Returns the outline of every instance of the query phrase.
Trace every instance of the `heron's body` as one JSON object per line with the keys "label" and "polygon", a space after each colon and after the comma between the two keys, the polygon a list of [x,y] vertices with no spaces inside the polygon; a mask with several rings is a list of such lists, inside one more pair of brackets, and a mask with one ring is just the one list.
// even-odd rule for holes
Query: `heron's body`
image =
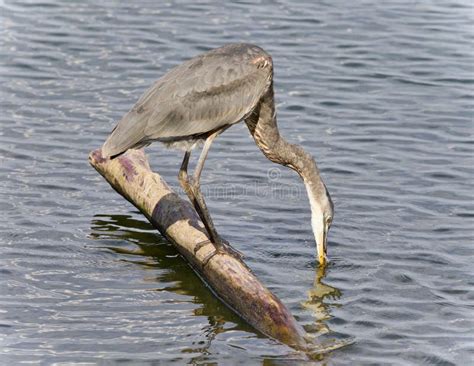
{"label": "heron's body", "polygon": [[144,146],[154,141],[160,141],[175,146],[190,147],[195,140],[206,139],[210,133],[227,127],[240,121],[250,113],[270,85],[272,78],[272,61],[270,56],[258,46],[238,44],[219,48],[193,58],[172,69],[150,87],[127,114],[122,118],[104,146],[104,153],[109,156],[115,156],[129,149]]}
{"label": "heron's body", "polygon": [[[104,144],[102,152],[104,156],[113,158],[132,148],[139,148],[147,145],[154,141],[159,141],[171,146],[182,146],[186,151],[179,175],[181,184],[197,211],[218,251],[223,249],[230,250],[216,232],[199,187],[199,179],[209,149],[214,138],[230,126],[244,119],[256,143],[262,151],[271,161],[287,166],[296,171],[303,178],[310,199],[312,214],[312,226],[316,237],[320,262],[326,259],[326,235],[332,219],[333,209],[330,197],[321,179],[313,158],[299,146],[290,144],[281,137],[277,127],[273,93],[273,70],[272,57],[261,48],[251,44],[230,44],[195,57],[172,69],[152,85],[125,116],[119,122]],[[191,150],[202,140],[206,141],[192,179],[188,177],[187,170]]]}

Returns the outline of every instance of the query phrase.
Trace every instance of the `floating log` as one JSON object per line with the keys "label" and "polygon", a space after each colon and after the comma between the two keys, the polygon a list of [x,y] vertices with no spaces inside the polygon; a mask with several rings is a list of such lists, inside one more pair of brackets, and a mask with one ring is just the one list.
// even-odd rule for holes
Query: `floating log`
{"label": "floating log", "polygon": [[107,181],[113,188],[141,211],[158,231],[169,240],[186,259],[198,275],[220,300],[238,315],[260,332],[283,343],[298,349],[306,348],[305,332],[282,302],[260,282],[244,262],[226,254],[215,254],[206,264],[206,259],[215,250],[211,242],[194,253],[197,245],[209,239],[203,225],[192,205],[178,196],[157,173],[152,172],[143,150],[129,150],[124,154],[113,160],[103,158],[100,148],[90,153],[89,162]]}

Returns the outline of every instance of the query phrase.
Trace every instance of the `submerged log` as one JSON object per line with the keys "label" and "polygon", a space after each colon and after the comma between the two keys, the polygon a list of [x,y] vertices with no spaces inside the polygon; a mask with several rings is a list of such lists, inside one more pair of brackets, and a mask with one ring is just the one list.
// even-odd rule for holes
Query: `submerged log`
{"label": "submerged log", "polygon": [[213,245],[209,243],[194,253],[196,246],[209,238],[196,212],[190,203],[180,198],[157,173],[152,172],[143,150],[130,150],[114,160],[104,159],[100,149],[90,153],[89,162],[109,183],[114,189],[140,210],[160,233],[175,245],[177,249],[187,260],[200,277],[223,302],[232,310],[256,329],[266,335],[298,349],[305,349],[305,332],[282,302],[261,283],[243,261],[226,254],[216,254],[205,264],[206,259],[214,250]]}

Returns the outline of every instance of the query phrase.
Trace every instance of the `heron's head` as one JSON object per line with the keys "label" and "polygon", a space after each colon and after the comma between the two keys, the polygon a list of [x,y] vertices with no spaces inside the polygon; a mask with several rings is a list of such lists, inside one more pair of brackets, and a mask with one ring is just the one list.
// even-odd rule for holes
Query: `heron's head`
{"label": "heron's head", "polygon": [[325,185],[318,175],[318,178],[311,181],[305,181],[311,208],[311,220],[312,228],[315,238],[318,258],[321,265],[325,264],[327,260],[327,238],[328,232],[331,226],[334,214],[334,208],[333,203]]}

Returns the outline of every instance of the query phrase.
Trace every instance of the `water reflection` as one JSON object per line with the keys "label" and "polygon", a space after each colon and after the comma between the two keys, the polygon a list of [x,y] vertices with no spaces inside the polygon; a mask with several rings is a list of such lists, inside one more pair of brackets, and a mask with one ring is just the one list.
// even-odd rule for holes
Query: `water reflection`
{"label": "water reflection", "polygon": [[326,303],[324,299],[337,300],[342,296],[342,292],[338,289],[322,282],[323,278],[325,277],[328,266],[319,266],[316,271],[313,286],[308,292],[308,300],[302,303],[302,305],[313,313],[315,318],[315,326],[312,330],[318,334],[326,334],[330,332],[330,330],[327,324],[327,320],[331,319],[330,307],[337,306],[339,305],[335,304]]}
{"label": "water reflection", "polygon": [[314,344],[314,349],[306,354],[312,361],[324,361],[329,352],[351,345],[355,343],[355,339],[346,335],[335,332],[330,329],[327,323],[332,317],[331,312],[331,308],[342,306],[340,304],[328,302],[328,300],[339,300],[342,296],[342,291],[334,287],[327,284],[322,281],[326,275],[328,265],[323,266],[318,266],[316,270],[313,286],[308,292],[308,299],[301,304],[313,313],[315,319],[314,323],[305,327],[309,337],[309,342]]}
{"label": "water reflection", "polygon": [[202,329],[201,337],[193,343],[194,347],[183,350],[184,353],[200,353],[200,357],[207,355],[212,342],[217,335],[225,331],[234,330],[256,333],[253,329],[227,308],[215,297],[188,265],[171,243],[157,233],[155,229],[147,222],[136,219],[129,215],[95,215],[91,223],[91,232],[90,237],[101,242],[105,248],[121,255],[120,260],[148,268],[164,269],[163,273],[151,280],[167,285],[153,291],[165,291],[191,297],[190,302],[201,305],[192,310],[194,316],[206,316],[210,325]]}

